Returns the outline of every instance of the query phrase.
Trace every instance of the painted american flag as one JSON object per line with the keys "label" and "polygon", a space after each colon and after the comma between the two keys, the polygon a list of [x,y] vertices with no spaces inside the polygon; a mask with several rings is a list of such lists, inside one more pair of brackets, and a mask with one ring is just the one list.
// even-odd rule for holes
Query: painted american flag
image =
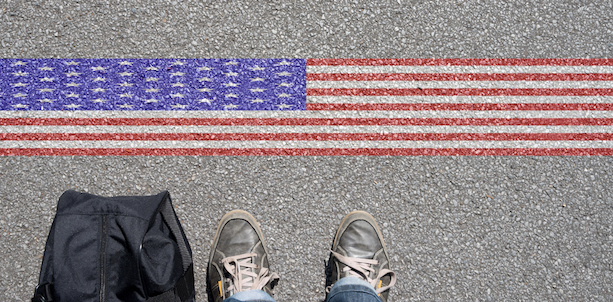
{"label": "painted american flag", "polygon": [[0,59],[0,155],[613,155],[613,59]]}

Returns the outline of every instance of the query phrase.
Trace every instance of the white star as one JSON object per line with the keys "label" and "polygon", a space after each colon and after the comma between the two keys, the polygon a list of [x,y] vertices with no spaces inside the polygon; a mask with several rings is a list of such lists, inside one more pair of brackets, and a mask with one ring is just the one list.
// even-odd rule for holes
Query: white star
{"label": "white star", "polygon": [[265,70],[265,68],[257,66],[250,68],[252,71],[260,71]]}
{"label": "white star", "polygon": [[69,87],[77,87],[81,85],[82,84],[78,83],[70,82],[72,83],[67,83],[66,86]]}
{"label": "white star", "polygon": [[20,72],[11,73],[15,76],[25,76],[29,74],[26,72],[18,71]]}
{"label": "white star", "polygon": [[183,109],[187,107],[189,105],[178,104],[174,104],[176,105],[171,105],[172,108],[179,109]]}
{"label": "white star", "polygon": [[253,103],[261,103],[265,102],[265,100],[259,99],[260,98],[252,100],[250,101]]}
{"label": "white star", "polygon": [[238,95],[237,94],[229,93],[231,94],[226,94],[225,97],[230,98],[238,98]]}
{"label": "white star", "polygon": [[105,81],[105,78],[99,77],[96,78],[92,80],[94,82]]}
{"label": "white star", "polygon": [[39,102],[44,103],[52,103],[53,101],[53,100],[45,98],[46,99],[40,99]]}
{"label": "white star", "polygon": [[26,108],[29,106],[25,104],[17,104],[15,105],[11,105],[12,107],[17,108]]}
{"label": "white star", "polygon": [[205,102],[209,104],[214,100],[208,99],[200,99],[199,102],[201,103],[205,103]]}
{"label": "white star", "polygon": [[79,62],[71,61],[69,62],[65,62],[65,64],[70,66],[71,65],[77,65],[81,64]]}
{"label": "white star", "polygon": [[52,82],[53,80],[53,78],[52,78],[44,77],[46,78],[41,78],[40,81],[43,82]]}
{"label": "white star", "polygon": [[198,68],[199,71],[208,71],[212,69],[209,67],[205,67],[207,66]]}
{"label": "white star", "polygon": [[134,73],[126,72],[121,72],[123,73],[118,73],[119,75],[124,76],[132,76],[133,74]]}
{"label": "white star", "polygon": [[172,65],[184,65],[185,63],[180,61],[176,61],[171,64]]}
{"label": "white star", "polygon": [[123,66],[127,65],[131,66],[133,63],[134,62],[124,61],[119,63],[121,65],[125,65]]}
{"label": "white star", "polygon": [[65,73],[67,77],[75,76],[79,76],[80,74],[81,73],[73,72],[67,72],[69,73]]}
{"label": "white star", "polygon": [[151,88],[149,88],[144,90],[147,92],[157,92],[161,89]]}
{"label": "white star", "polygon": [[148,71],[156,71],[159,69],[156,67],[150,66],[145,69]]}
{"label": "white star", "polygon": [[92,69],[92,71],[104,71],[106,68],[99,66],[95,67],[91,67]]}
{"label": "white star", "polygon": [[14,66],[19,66],[26,65],[27,63],[22,61],[18,61],[13,64],[11,65]]}
{"label": "white star", "polygon": [[200,82],[207,81],[213,81],[209,78],[205,77],[198,79]]}
{"label": "white star", "polygon": [[229,76],[237,76],[238,74],[238,73],[230,71],[226,73],[223,73],[224,75]]}
{"label": "white star", "polygon": [[174,76],[181,76],[185,75],[185,73],[178,71],[177,72],[171,73],[171,77]]}
{"label": "white star", "polygon": [[154,81],[158,81],[159,79],[158,78],[150,77],[151,78],[146,78],[146,81],[149,82]]}
{"label": "white star", "polygon": [[23,83],[19,82],[21,83],[15,83],[11,84],[12,86],[17,87],[25,87],[29,84]]}
{"label": "white star", "polygon": [[286,87],[290,87],[293,85],[290,83],[280,83],[282,84],[278,84],[278,86]]}
{"label": "white star", "polygon": [[104,92],[109,89],[98,88],[94,88],[96,89],[90,89],[94,92]]}
{"label": "white star", "polygon": [[97,103],[103,103],[107,101],[108,100],[101,99],[100,98],[92,100],[92,102]]}
{"label": "white star", "polygon": [[258,77],[256,78],[252,78],[251,80],[252,82],[263,81],[266,79]]}
{"label": "white star", "polygon": [[71,97],[78,98],[79,96],[79,95],[73,92],[70,92],[72,93],[66,95],[66,97]]}
{"label": "white star", "polygon": [[280,109],[284,109],[292,107],[292,105],[285,104],[281,104],[279,105],[275,105]]}
{"label": "white star", "polygon": [[182,98],[186,95],[179,93],[175,93],[177,94],[170,94],[171,97]]}
{"label": "white star", "polygon": [[214,89],[206,88],[202,88],[197,90],[200,92],[209,92],[213,90]]}
{"label": "white star", "polygon": [[38,69],[42,71],[51,71],[55,68],[52,67],[48,67],[47,66],[43,67],[39,67]]}
{"label": "white star", "polygon": [[283,72],[277,73],[277,75],[282,76],[288,76],[292,74],[293,73],[290,73],[285,71]]}
{"label": "white star", "polygon": [[125,103],[122,105],[118,105],[119,108],[127,109],[131,109],[134,105],[126,104]]}
{"label": "white star", "polygon": [[238,62],[232,61],[225,63],[225,65],[238,65]]}
{"label": "white star", "polygon": [[74,109],[78,108],[82,105],[76,104],[72,103],[74,104],[65,105],[63,106],[67,108]]}
{"label": "white star", "polygon": [[278,97],[291,97],[291,95],[286,93],[281,93],[283,94],[279,94]]}
{"label": "white star", "polygon": [[132,96],[132,94],[128,93],[122,93],[124,94],[119,94],[120,97],[126,97],[131,98]]}
{"label": "white star", "polygon": [[133,85],[134,84],[130,83],[125,82],[123,83],[118,84],[119,86],[124,87],[132,87]]}
{"label": "white star", "polygon": [[13,95],[15,98],[26,97],[27,95],[28,94],[18,93]]}
{"label": "white star", "polygon": [[41,88],[43,89],[39,89],[38,88],[39,92],[43,93],[41,92],[54,92],[52,91],[56,89],[45,88]]}
{"label": "white star", "polygon": [[235,109],[239,107],[238,105],[232,104],[227,104],[229,105],[224,105],[224,108],[227,109]]}
{"label": "white star", "polygon": [[146,102],[144,103],[156,103],[160,101],[156,99],[148,99],[144,101]]}
{"label": "white star", "polygon": [[286,61],[287,60],[282,60],[284,61],[280,62],[277,64],[275,65],[291,65],[291,63]]}
{"label": "white star", "polygon": [[177,83],[173,83],[172,86],[173,87],[184,87],[185,85],[185,84],[178,82]]}
{"label": "white star", "polygon": [[267,89],[257,88],[253,88],[255,89],[250,89],[250,91],[255,92],[262,92],[266,90]]}
{"label": "white star", "polygon": [[227,87],[235,87],[240,86],[236,83],[235,83],[229,82],[231,83],[224,83],[223,85]]}

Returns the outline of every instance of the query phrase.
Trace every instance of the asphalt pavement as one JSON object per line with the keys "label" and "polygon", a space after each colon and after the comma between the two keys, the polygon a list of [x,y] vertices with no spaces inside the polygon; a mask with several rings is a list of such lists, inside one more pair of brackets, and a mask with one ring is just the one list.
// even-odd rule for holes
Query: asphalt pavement
{"label": "asphalt pavement", "polygon": [[[324,296],[324,262],[340,219],[348,212],[359,209],[372,213],[382,228],[398,281],[391,294],[391,301],[473,301],[504,300],[613,301],[613,158],[603,157],[336,157],[0,157],[0,301],[28,301],[36,284],[45,241],[60,194],[68,188],[103,195],[152,194],[169,189],[193,249],[199,300],[205,301],[205,271],[210,245],[218,221],[226,211],[239,208],[251,211],[260,222],[271,252],[272,269],[282,277],[276,296],[279,301],[321,301]],[[0,0],[0,58],[83,58],[320,57],[411,58],[415,57],[468,58],[613,57],[613,1],[604,1],[362,1],[243,1],[44,1]]]}

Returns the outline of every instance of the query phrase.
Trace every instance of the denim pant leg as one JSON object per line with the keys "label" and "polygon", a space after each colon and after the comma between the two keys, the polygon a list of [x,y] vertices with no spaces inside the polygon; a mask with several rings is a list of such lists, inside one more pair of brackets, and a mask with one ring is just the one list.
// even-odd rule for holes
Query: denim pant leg
{"label": "denim pant leg", "polygon": [[331,289],[326,302],[382,302],[375,290],[370,284],[363,280],[356,277],[351,276],[349,277],[345,277],[336,282]]}
{"label": "denim pant leg", "polygon": [[223,302],[277,302],[270,295],[265,292],[261,290],[249,290],[247,291],[239,292],[224,300]]}

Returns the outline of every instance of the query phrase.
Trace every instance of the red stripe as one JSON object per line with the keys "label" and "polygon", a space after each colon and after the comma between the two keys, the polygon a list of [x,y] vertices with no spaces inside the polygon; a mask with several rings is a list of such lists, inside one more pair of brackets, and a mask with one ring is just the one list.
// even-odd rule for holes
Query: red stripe
{"label": "red stripe", "polygon": [[613,140],[613,133],[384,133],[259,133],[134,133],[2,133],[0,137],[0,141],[133,141],[521,141],[574,141]]}
{"label": "red stripe", "polygon": [[482,58],[463,59],[459,58],[451,59],[436,59],[416,58],[414,59],[307,59],[307,65],[324,65],[333,66],[352,65],[365,66],[388,65],[405,65],[409,66],[414,65],[430,65],[434,66],[455,65],[468,66],[473,65],[496,66],[536,66],[540,65],[559,66],[589,66],[593,65],[604,66],[609,66],[613,65],[613,59],[586,59],[570,58],[556,59],[552,58],[544,59],[504,59]]}
{"label": "red stripe", "polygon": [[613,118],[477,118],[285,118],[161,118],[13,118],[0,118],[0,126],[113,126],[221,126],[225,125],[248,126],[366,126],[428,126],[441,125],[460,126],[464,125],[471,126],[538,125],[563,126],[596,125],[613,125]]}
{"label": "red stripe", "polygon": [[613,96],[613,89],[609,88],[510,88],[413,88],[405,88],[403,89],[395,88],[307,88],[307,96],[455,96],[553,96]]}
{"label": "red stripe", "polygon": [[468,73],[408,73],[307,73],[307,81],[609,81],[613,80],[613,74],[599,73],[584,74],[568,73],[563,74],[541,73],[510,73],[506,74]]}
{"label": "red stripe", "polygon": [[613,155],[613,148],[570,148],[548,149],[526,148],[482,148],[458,148],[452,149],[424,148],[400,149],[396,148],[374,149],[265,149],[163,149],[152,149],[148,148],[138,149],[94,149],[76,148],[52,149],[48,148],[42,149],[16,149],[0,148],[0,156],[609,156]]}
{"label": "red stripe", "polygon": [[413,103],[407,104],[392,103],[358,104],[334,104],[312,103],[307,105],[307,110],[323,110],[327,111],[334,110],[353,110],[357,111],[380,110],[389,110],[400,111],[398,110],[413,111],[448,110],[485,111],[490,111],[503,110],[507,111],[526,110],[534,111],[547,110],[563,111],[576,110],[589,110],[604,111],[613,110],[613,103],[507,103],[423,103],[417,104]]}

